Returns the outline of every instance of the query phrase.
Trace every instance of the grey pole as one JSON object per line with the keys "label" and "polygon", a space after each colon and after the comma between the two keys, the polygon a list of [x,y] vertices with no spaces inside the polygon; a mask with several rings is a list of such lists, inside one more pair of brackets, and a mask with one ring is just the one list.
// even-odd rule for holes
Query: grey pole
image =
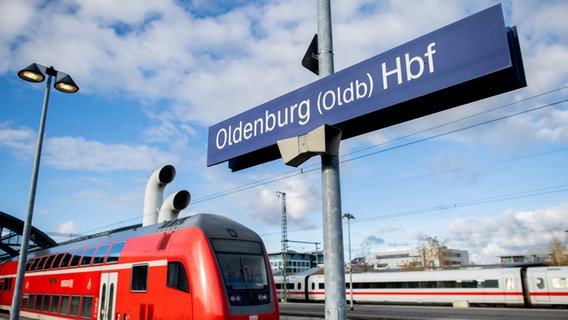
{"label": "grey pole", "polygon": [[347,213],[343,215],[343,218],[346,218],[348,221],[348,246],[349,254],[348,252],[349,258],[349,284],[350,292],[350,308],[353,312],[353,290],[352,271],[352,267],[351,246],[350,225],[350,220],[355,218],[352,214],[348,213]]}
{"label": "grey pole", "polygon": [[36,150],[31,180],[26,217],[24,223],[21,241],[21,249],[20,249],[15,287],[10,316],[10,320],[18,320],[21,307],[21,301],[26,264],[28,250],[31,231],[36,191],[43,141],[51,84],[52,75],[48,74],[48,76],[44,98],[38,134]]}
{"label": "grey pole", "polygon": [[[325,302],[325,319],[332,320],[346,320],[345,279],[342,225],[340,183],[339,158],[338,154],[332,155],[325,153],[322,157],[323,218],[324,238],[324,264],[326,297]],[[334,73],[332,41],[331,14],[330,0],[317,0],[318,26],[318,63],[320,79]]]}
{"label": "grey pole", "polygon": [[317,3],[318,27],[318,59],[319,77],[322,78],[334,73],[333,54],[332,34],[331,19],[331,11],[330,0],[318,0]]}
{"label": "grey pole", "polygon": [[325,300],[325,319],[332,320],[346,320],[346,306],[344,260],[341,209],[340,180],[338,155],[322,155],[322,176],[323,198],[324,254],[325,290],[326,295]]}
{"label": "grey pole", "polygon": [[350,288],[350,309],[353,310],[353,290],[352,271],[352,264],[351,249],[351,245],[350,226],[350,218],[348,218],[348,233],[349,261],[349,274],[350,280],[349,278]]}

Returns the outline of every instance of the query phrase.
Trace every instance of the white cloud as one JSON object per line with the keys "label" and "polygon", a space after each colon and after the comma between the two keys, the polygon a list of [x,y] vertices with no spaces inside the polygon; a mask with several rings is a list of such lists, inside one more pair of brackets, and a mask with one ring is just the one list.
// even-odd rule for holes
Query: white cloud
{"label": "white cloud", "polygon": [[486,218],[473,218],[456,220],[450,223],[448,227],[450,246],[455,249],[465,249],[473,254],[470,260],[478,264],[497,263],[499,255],[524,254],[529,248],[548,249],[552,234],[562,235],[566,229],[565,213],[568,208],[568,202],[556,206],[528,211],[518,211],[510,210],[498,216]]}
{"label": "white cloud", "polygon": [[242,199],[240,205],[248,212],[247,217],[252,220],[258,220],[270,225],[280,225],[281,221],[282,205],[282,197],[277,197],[276,191],[286,193],[286,208],[288,223],[291,226],[306,228],[311,228],[315,227],[315,223],[310,219],[310,215],[318,210],[321,212],[321,194],[318,187],[310,181],[305,179],[301,175],[273,184],[253,189],[249,194]]}
{"label": "white cloud", "polygon": [[55,231],[56,232],[61,234],[70,235],[78,233],[79,229],[75,222],[71,220],[69,220],[61,223],[56,226]]}
{"label": "white cloud", "polygon": [[32,153],[37,138],[37,134],[28,128],[13,128],[11,124],[7,122],[0,122],[0,148],[3,148],[14,154],[18,158],[23,159]]}
{"label": "white cloud", "polygon": [[67,137],[49,138],[46,148],[45,160],[52,166],[59,169],[64,169],[71,170],[75,169],[99,171],[130,170],[148,170],[156,168],[165,163],[177,163],[177,157],[171,154],[166,153],[158,149],[144,145],[106,144],[96,141],[89,141],[83,138]]}

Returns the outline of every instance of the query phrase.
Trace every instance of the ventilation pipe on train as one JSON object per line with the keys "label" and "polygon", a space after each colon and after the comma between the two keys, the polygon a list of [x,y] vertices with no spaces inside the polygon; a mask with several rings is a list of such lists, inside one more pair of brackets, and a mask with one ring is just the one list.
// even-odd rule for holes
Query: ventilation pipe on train
{"label": "ventilation pipe on train", "polygon": [[158,217],[163,201],[163,195],[165,186],[175,178],[175,168],[171,165],[166,165],[161,168],[156,170],[150,177],[147,183],[144,201],[143,226],[151,225],[157,223]]}
{"label": "ventilation pipe on train", "polygon": [[160,208],[157,222],[159,223],[163,222],[177,219],[180,211],[184,209],[189,205],[191,197],[189,191],[183,190],[170,195],[165,201]]}

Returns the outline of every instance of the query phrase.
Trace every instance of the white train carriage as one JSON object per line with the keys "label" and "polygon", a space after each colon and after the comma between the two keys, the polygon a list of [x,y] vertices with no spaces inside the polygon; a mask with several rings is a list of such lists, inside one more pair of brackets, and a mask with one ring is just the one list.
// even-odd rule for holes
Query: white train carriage
{"label": "white train carriage", "polygon": [[[450,305],[454,304],[469,305],[531,306],[538,307],[568,307],[568,266],[561,267],[522,267],[483,269],[404,272],[359,273],[353,274],[353,298],[356,303],[426,304]],[[295,274],[287,277],[287,301],[304,301],[321,302],[325,301],[325,285],[324,276],[320,274],[316,275],[312,273]],[[279,299],[283,298],[282,276],[274,276]],[[350,294],[349,275],[346,275],[346,298],[349,302]]]}
{"label": "white train carriage", "polygon": [[528,293],[528,298],[532,306],[568,306],[568,267],[563,266],[561,267],[536,267],[528,268],[526,272],[527,286],[525,289]]}
{"label": "white train carriage", "polygon": [[[462,303],[482,305],[524,305],[523,290],[520,268],[508,268],[506,269],[486,269],[404,272],[393,272],[353,274],[353,300],[358,303],[395,303],[399,304],[406,303],[450,305],[454,303]],[[308,283],[308,299],[312,301],[323,301],[325,297],[325,288],[323,275],[309,276]],[[349,300],[349,280],[346,276],[346,296]]]}
{"label": "white train carriage", "polygon": [[[308,275],[304,274],[294,274],[286,277],[286,299],[290,301],[304,301],[307,299],[306,294],[306,282]],[[283,295],[284,291],[283,278],[281,275],[275,275],[274,278],[278,299],[282,301],[284,297]]]}

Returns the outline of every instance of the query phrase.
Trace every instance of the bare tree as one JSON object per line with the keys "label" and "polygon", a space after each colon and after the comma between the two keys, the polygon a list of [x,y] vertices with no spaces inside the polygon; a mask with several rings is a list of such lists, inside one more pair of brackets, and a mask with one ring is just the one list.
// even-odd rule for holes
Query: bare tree
{"label": "bare tree", "polygon": [[549,250],[548,248],[550,259],[549,264],[553,266],[561,266],[568,265],[568,253],[565,248],[565,247],[556,235],[553,235],[551,240]]}
{"label": "bare tree", "polygon": [[445,244],[448,240],[441,241],[435,236],[427,236],[425,241],[420,242],[418,249],[420,250],[422,258],[422,264],[425,269],[437,269],[435,268],[446,269],[447,267],[447,259],[445,259],[445,255],[447,252],[447,248]]}

